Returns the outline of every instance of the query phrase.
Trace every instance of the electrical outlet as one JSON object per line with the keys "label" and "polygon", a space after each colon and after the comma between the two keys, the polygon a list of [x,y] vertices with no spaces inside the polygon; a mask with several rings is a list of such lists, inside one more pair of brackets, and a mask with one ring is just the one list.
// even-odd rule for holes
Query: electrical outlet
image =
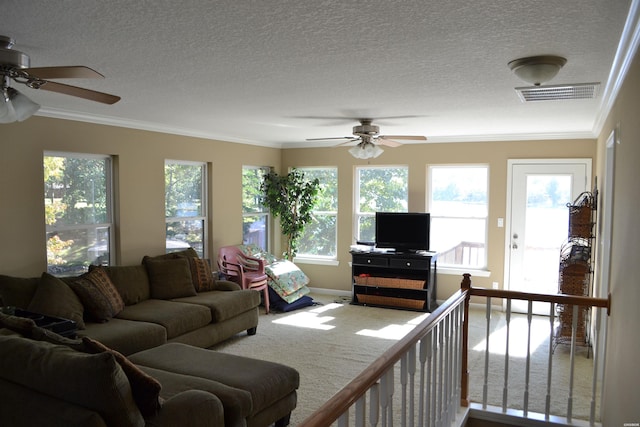
{"label": "electrical outlet", "polygon": [[498,218],[497,223],[497,227],[502,228],[504,227],[504,218]]}
{"label": "electrical outlet", "polygon": [[493,282],[492,285],[493,289],[498,289],[499,285],[499,283],[497,282]]}

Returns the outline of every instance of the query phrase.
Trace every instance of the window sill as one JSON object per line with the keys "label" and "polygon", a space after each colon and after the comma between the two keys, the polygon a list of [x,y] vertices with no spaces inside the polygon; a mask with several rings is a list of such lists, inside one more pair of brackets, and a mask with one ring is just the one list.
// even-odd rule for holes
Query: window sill
{"label": "window sill", "polygon": [[323,265],[330,266],[339,266],[339,261],[335,259],[329,258],[322,258],[302,257],[294,257],[294,263],[305,264]]}
{"label": "window sill", "polygon": [[460,276],[468,272],[472,277],[491,277],[491,271],[487,270],[467,268],[447,267],[443,267],[437,266],[437,274],[454,275],[458,275]]}

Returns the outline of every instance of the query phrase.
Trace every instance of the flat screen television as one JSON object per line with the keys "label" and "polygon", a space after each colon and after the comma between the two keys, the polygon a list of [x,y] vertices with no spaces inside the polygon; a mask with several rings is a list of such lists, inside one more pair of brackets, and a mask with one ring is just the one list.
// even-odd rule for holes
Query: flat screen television
{"label": "flat screen television", "polygon": [[375,244],[377,248],[391,249],[397,252],[407,252],[428,251],[430,238],[430,213],[408,213],[386,212],[376,212],[375,233]]}

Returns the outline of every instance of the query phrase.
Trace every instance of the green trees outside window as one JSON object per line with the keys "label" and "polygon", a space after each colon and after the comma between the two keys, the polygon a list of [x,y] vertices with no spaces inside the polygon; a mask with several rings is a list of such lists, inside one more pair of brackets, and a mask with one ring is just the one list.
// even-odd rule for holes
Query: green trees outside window
{"label": "green trees outside window", "polygon": [[73,275],[87,271],[89,264],[109,265],[110,259],[112,221],[111,202],[111,159],[107,156],[97,156],[74,154],[52,154],[44,155],[43,161],[44,181],[44,198],[47,254],[47,269],[49,273],[60,275]]}

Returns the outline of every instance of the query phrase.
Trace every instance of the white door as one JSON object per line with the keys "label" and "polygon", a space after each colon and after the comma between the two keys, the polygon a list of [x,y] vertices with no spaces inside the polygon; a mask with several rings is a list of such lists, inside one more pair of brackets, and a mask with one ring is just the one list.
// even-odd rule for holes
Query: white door
{"label": "white door", "polygon": [[[568,234],[568,203],[572,203],[580,194],[589,188],[591,165],[591,159],[545,159],[541,160],[509,160],[508,165],[508,218],[506,234],[505,276],[506,284],[505,289],[523,292],[546,294],[556,294],[558,290],[559,259],[561,246],[566,241]],[[549,304],[535,303],[533,309],[535,314],[549,314]],[[527,303],[514,301],[512,307],[514,311],[527,312]]]}

